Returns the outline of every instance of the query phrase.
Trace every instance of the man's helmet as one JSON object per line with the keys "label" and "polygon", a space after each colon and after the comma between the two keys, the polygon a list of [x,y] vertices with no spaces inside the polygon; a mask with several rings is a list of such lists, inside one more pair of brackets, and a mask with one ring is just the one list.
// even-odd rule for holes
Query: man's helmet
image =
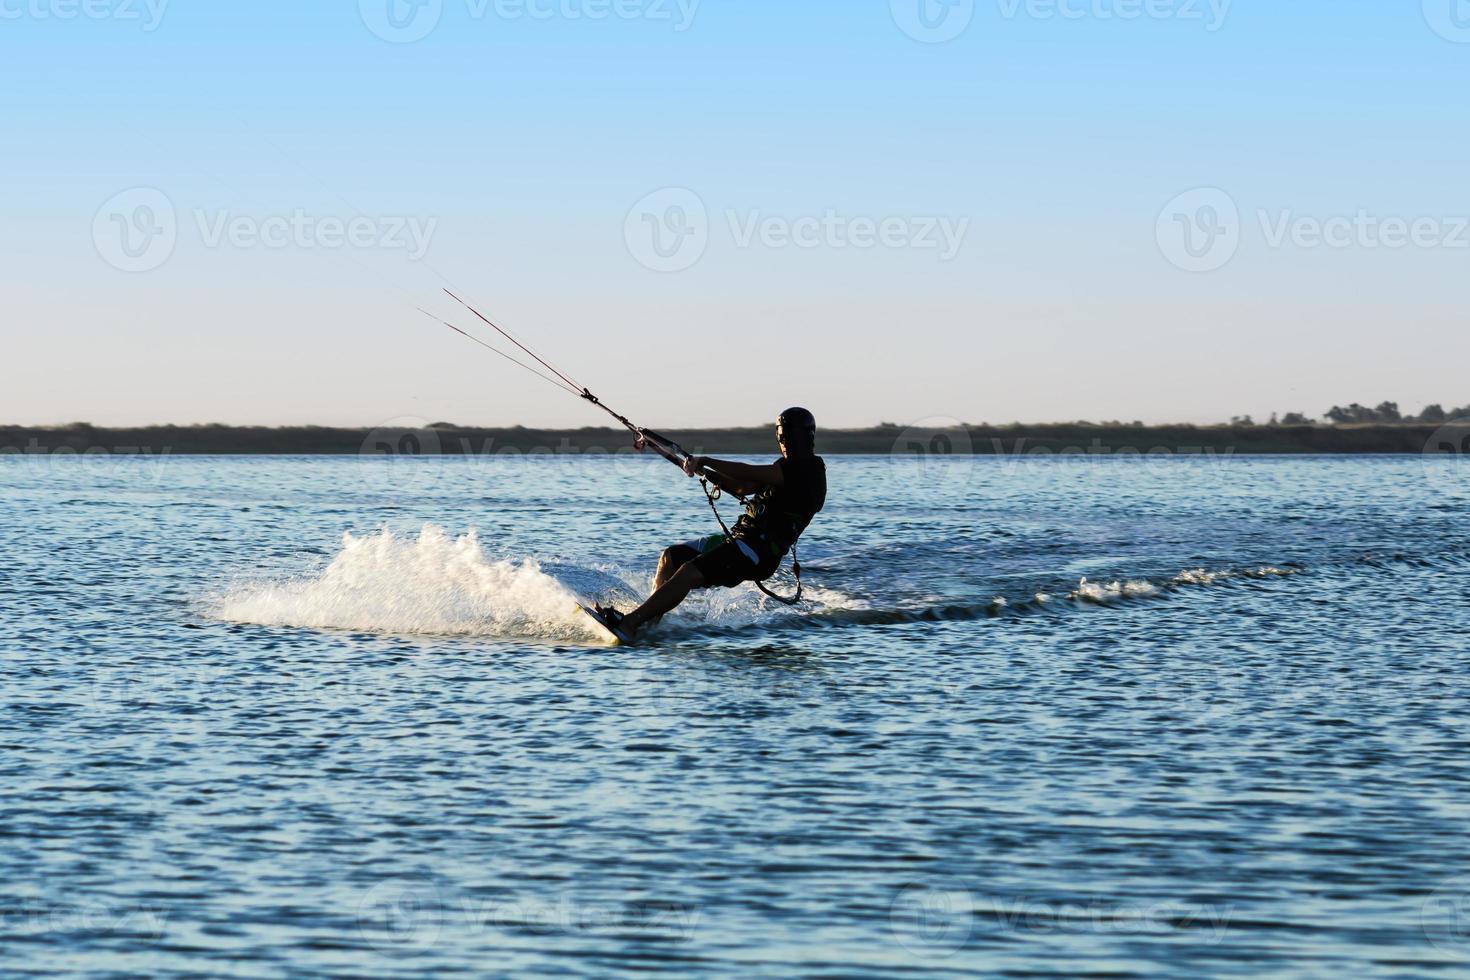
{"label": "man's helmet", "polygon": [[778,426],[785,431],[802,431],[814,436],[816,429],[816,423],[814,415],[806,408],[794,407],[783,411],[778,418]]}
{"label": "man's helmet", "polygon": [[800,454],[810,453],[814,450],[816,431],[815,418],[811,412],[803,408],[789,408],[778,417],[777,437],[785,451],[795,451]]}

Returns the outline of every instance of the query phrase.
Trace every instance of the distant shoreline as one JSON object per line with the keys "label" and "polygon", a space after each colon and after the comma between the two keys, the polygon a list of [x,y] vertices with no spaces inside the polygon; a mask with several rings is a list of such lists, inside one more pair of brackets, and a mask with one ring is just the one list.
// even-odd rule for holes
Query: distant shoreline
{"label": "distant shoreline", "polygon": [[[1051,455],[1411,454],[1466,451],[1470,434],[1470,419],[1449,426],[1453,441],[1444,438],[1446,426],[1425,423],[1318,425],[1173,425],[1151,426],[1081,423],[957,426],[945,428],[907,428],[888,425],[862,429],[823,429],[819,436],[819,452],[828,455]],[[241,427],[217,425],[111,428],[77,425],[58,427],[0,426],[0,454],[241,455],[571,455],[632,453],[631,435],[623,429],[478,428],[437,425],[425,428]],[[705,454],[757,455],[777,452],[771,427],[659,430],[691,452]]]}

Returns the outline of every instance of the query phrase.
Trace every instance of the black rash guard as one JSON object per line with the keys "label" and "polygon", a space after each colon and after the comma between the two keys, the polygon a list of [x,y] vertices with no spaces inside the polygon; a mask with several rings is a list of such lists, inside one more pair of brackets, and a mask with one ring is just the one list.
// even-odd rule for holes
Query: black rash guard
{"label": "black rash guard", "polygon": [[745,512],[732,530],[732,537],[747,542],[759,552],[779,558],[787,553],[813,518],[824,506],[827,488],[824,460],[819,456],[783,458],[777,461],[783,475],[784,486],[768,487],[750,499]]}

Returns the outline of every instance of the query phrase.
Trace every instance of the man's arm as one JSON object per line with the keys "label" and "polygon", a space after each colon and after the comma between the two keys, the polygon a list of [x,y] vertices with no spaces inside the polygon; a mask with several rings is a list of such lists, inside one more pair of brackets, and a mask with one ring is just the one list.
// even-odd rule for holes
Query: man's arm
{"label": "man's arm", "polygon": [[767,487],[779,487],[784,485],[784,473],[778,463],[756,465],[699,456],[689,459],[691,467],[697,471],[701,470],[723,491],[734,494],[745,495]]}

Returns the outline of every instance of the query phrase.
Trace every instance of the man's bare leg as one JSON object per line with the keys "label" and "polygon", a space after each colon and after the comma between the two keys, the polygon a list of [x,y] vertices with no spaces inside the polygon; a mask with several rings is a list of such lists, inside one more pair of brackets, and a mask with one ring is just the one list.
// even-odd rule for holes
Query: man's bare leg
{"label": "man's bare leg", "polygon": [[619,625],[625,633],[632,635],[649,622],[660,618],[683,602],[690,592],[705,585],[705,577],[692,561],[680,567],[666,582],[659,584],[655,591],[643,605],[626,615]]}
{"label": "man's bare leg", "polygon": [[661,554],[653,584],[653,590],[656,591],[664,586],[683,565],[683,563],[676,563],[672,560],[671,554],[675,549],[671,548],[666,550]]}
{"label": "man's bare leg", "polygon": [[[693,561],[693,556],[681,561],[676,561],[673,556],[676,550],[674,547],[662,551],[653,582],[653,592],[660,590],[684,565]],[[644,619],[640,625],[656,624],[662,618],[661,614]]]}

